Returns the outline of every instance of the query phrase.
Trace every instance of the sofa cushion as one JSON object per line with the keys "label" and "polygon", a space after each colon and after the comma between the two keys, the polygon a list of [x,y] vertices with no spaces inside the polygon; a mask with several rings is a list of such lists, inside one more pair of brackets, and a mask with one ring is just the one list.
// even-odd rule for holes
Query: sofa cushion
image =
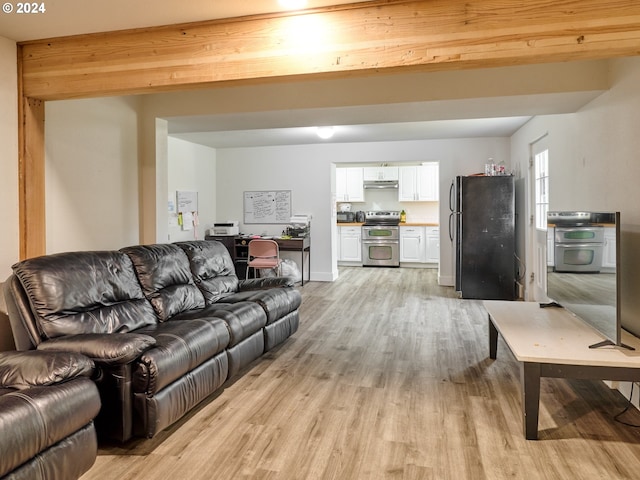
{"label": "sofa cushion", "polygon": [[263,308],[267,316],[267,324],[270,324],[290,313],[298,309],[301,304],[301,294],[296,288],[274,288],[267,290],[255,290],[243,291],[227,295],[221,300],[226,303],[246,302],[245,301],[255,302]]}
{"label": "sofa cushion", "polygon": [[238,289],[238,281],[233,262],[226,247],[218,241],[191,241],[176,243],[187,255],[194,280],[204,297],[207,304],[215,303],[226,294],[234,292]]}
{"label": "sofa cushion", "polygon": [[71,252],[55,254],[28,259],[13,265],[13,271],[24,289],[41,334],[49,338],[53,338],[64,335],[84,333],[103,333],[126,332],[157,322],[153,309],[145,298],[129,258],[120,252],[108,251],[95,251],[93,252]]}
{"label": "sofa cushion", "polygon": [[171,383],[224,350],[229,342],[229,333],[226,325],[222,320],[213,318],[166,322],[144,328],[138,331],[152,337],[156,340],[156,346],[143,353],[135,364],[133,376],[133,386],[134,392],[150,394],[155,394]]}
{"label": "sofa cushion", "polygon": [[136,245],[121,249],[132,261],[144,294],[150,301],[160,321],[164,321],[181,312],[188,310],[202,308],[205,304],[203,295],[193,281],[188,258],[182,249],[173,244]]}
{"label": "sofa cushion", "polygon": [[267,321],[266,314],[259,304],[252,302],[238,302],[233,304],[221,303],[211,305],[206,307],[202,310],[186,312],[173,318],[172,321],[180,321],[195,318],[211,318],[222,319],[226,324],[230,333],[229,348],[236,345],[253,334],[259,331],[266,325]]}

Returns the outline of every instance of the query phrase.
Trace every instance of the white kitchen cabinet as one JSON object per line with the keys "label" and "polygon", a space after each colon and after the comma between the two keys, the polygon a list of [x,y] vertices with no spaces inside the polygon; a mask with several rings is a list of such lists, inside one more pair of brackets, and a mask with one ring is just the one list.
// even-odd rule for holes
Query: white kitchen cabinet
{"label": "white kitchen cabinet", "polygon": [[416,201],[416,166],[401,166],[399,168],[398,201]]}
{"label": "white kitchen cabinet", "polygon": [[339,237],[340,246],[339,247],[339,255],[338,260],[345,262],[362,262],[361,231],[361,227],[338,227],[340,232]]}
{"label": "white kitchen cabinet", "polygon": [[616,231],[615,227],[605,227],[604,232],[604,238],[603,257],[602,268],[616,268]]}
{"label": "white kitchen cabinet", "polygon": [[364,202],[363,172],[363,168],[357,167],[350,167],[346,168],[336,168],[336,201],[341,202]]}
{"label": "white kitchen cabinet", "polygon": [[439,164],[436,162],[429,162],[418,167],[417,183],[418,197],[419,201],[439,201]]}
{"label": "white kitchen cabinet", "polygon": [[439,166],[437,162],[430,162],[417,166],[403,166],[399,167],[399,201],[439,201]]}
{"label": "white kitchen cabinet", "polygon": [[425,261],[428,263],[439,263],[440,255],[440,234],[439,227],[426,227],[426,257]]}
{"label": "white kitchen cabinet", "polygon": [[398,167],[364,167],[363,172],[363,177],[365,181],[397,181],[399,178],[399,172]]}
{"label": "white kitchen cabinet", "polygon": [[426,259],[425,227],[417,226],[400,226],[400,262],[424,263]]}

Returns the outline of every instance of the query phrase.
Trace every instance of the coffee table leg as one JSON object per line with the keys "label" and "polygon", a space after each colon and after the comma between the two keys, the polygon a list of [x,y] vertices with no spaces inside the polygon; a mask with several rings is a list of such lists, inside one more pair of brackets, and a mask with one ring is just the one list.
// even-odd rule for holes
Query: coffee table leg
{"label": "coffee table leg", "polygon": [[536,440],[538,436],[539,407],[540,393],[540,363],[522,362],[521,367],[522,400],[523,412],[523,426],[526,440]]}
{"label": "coffee table leg", "polygon": [[488,318],[489,320],[489,341],[490,359],[497,359],[497,349],[498,335],[498,331],[493,323],[490,314]]}

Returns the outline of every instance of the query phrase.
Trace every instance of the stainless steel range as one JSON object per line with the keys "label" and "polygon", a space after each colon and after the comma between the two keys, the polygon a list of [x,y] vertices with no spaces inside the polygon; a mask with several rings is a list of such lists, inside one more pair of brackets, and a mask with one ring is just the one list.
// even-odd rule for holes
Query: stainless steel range
{"label": "stainless steel range", "polygon": [[399,229],[400,213],[397,211],[367,211],[365,222],[362,228],[362,250],[363,266],[400,267],[399,254]]}

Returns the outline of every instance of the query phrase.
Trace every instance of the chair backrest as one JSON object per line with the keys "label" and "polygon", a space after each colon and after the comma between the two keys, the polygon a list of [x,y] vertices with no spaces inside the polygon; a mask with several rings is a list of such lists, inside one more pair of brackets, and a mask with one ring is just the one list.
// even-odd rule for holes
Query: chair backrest
{"label": "chair backrest", "polygon": [[249,242],[248,247],[248,256],[250,261],[252,257],[253,258],[279,258],[279,249],[278,244],[274,240],[264,239],[254,239]]}

